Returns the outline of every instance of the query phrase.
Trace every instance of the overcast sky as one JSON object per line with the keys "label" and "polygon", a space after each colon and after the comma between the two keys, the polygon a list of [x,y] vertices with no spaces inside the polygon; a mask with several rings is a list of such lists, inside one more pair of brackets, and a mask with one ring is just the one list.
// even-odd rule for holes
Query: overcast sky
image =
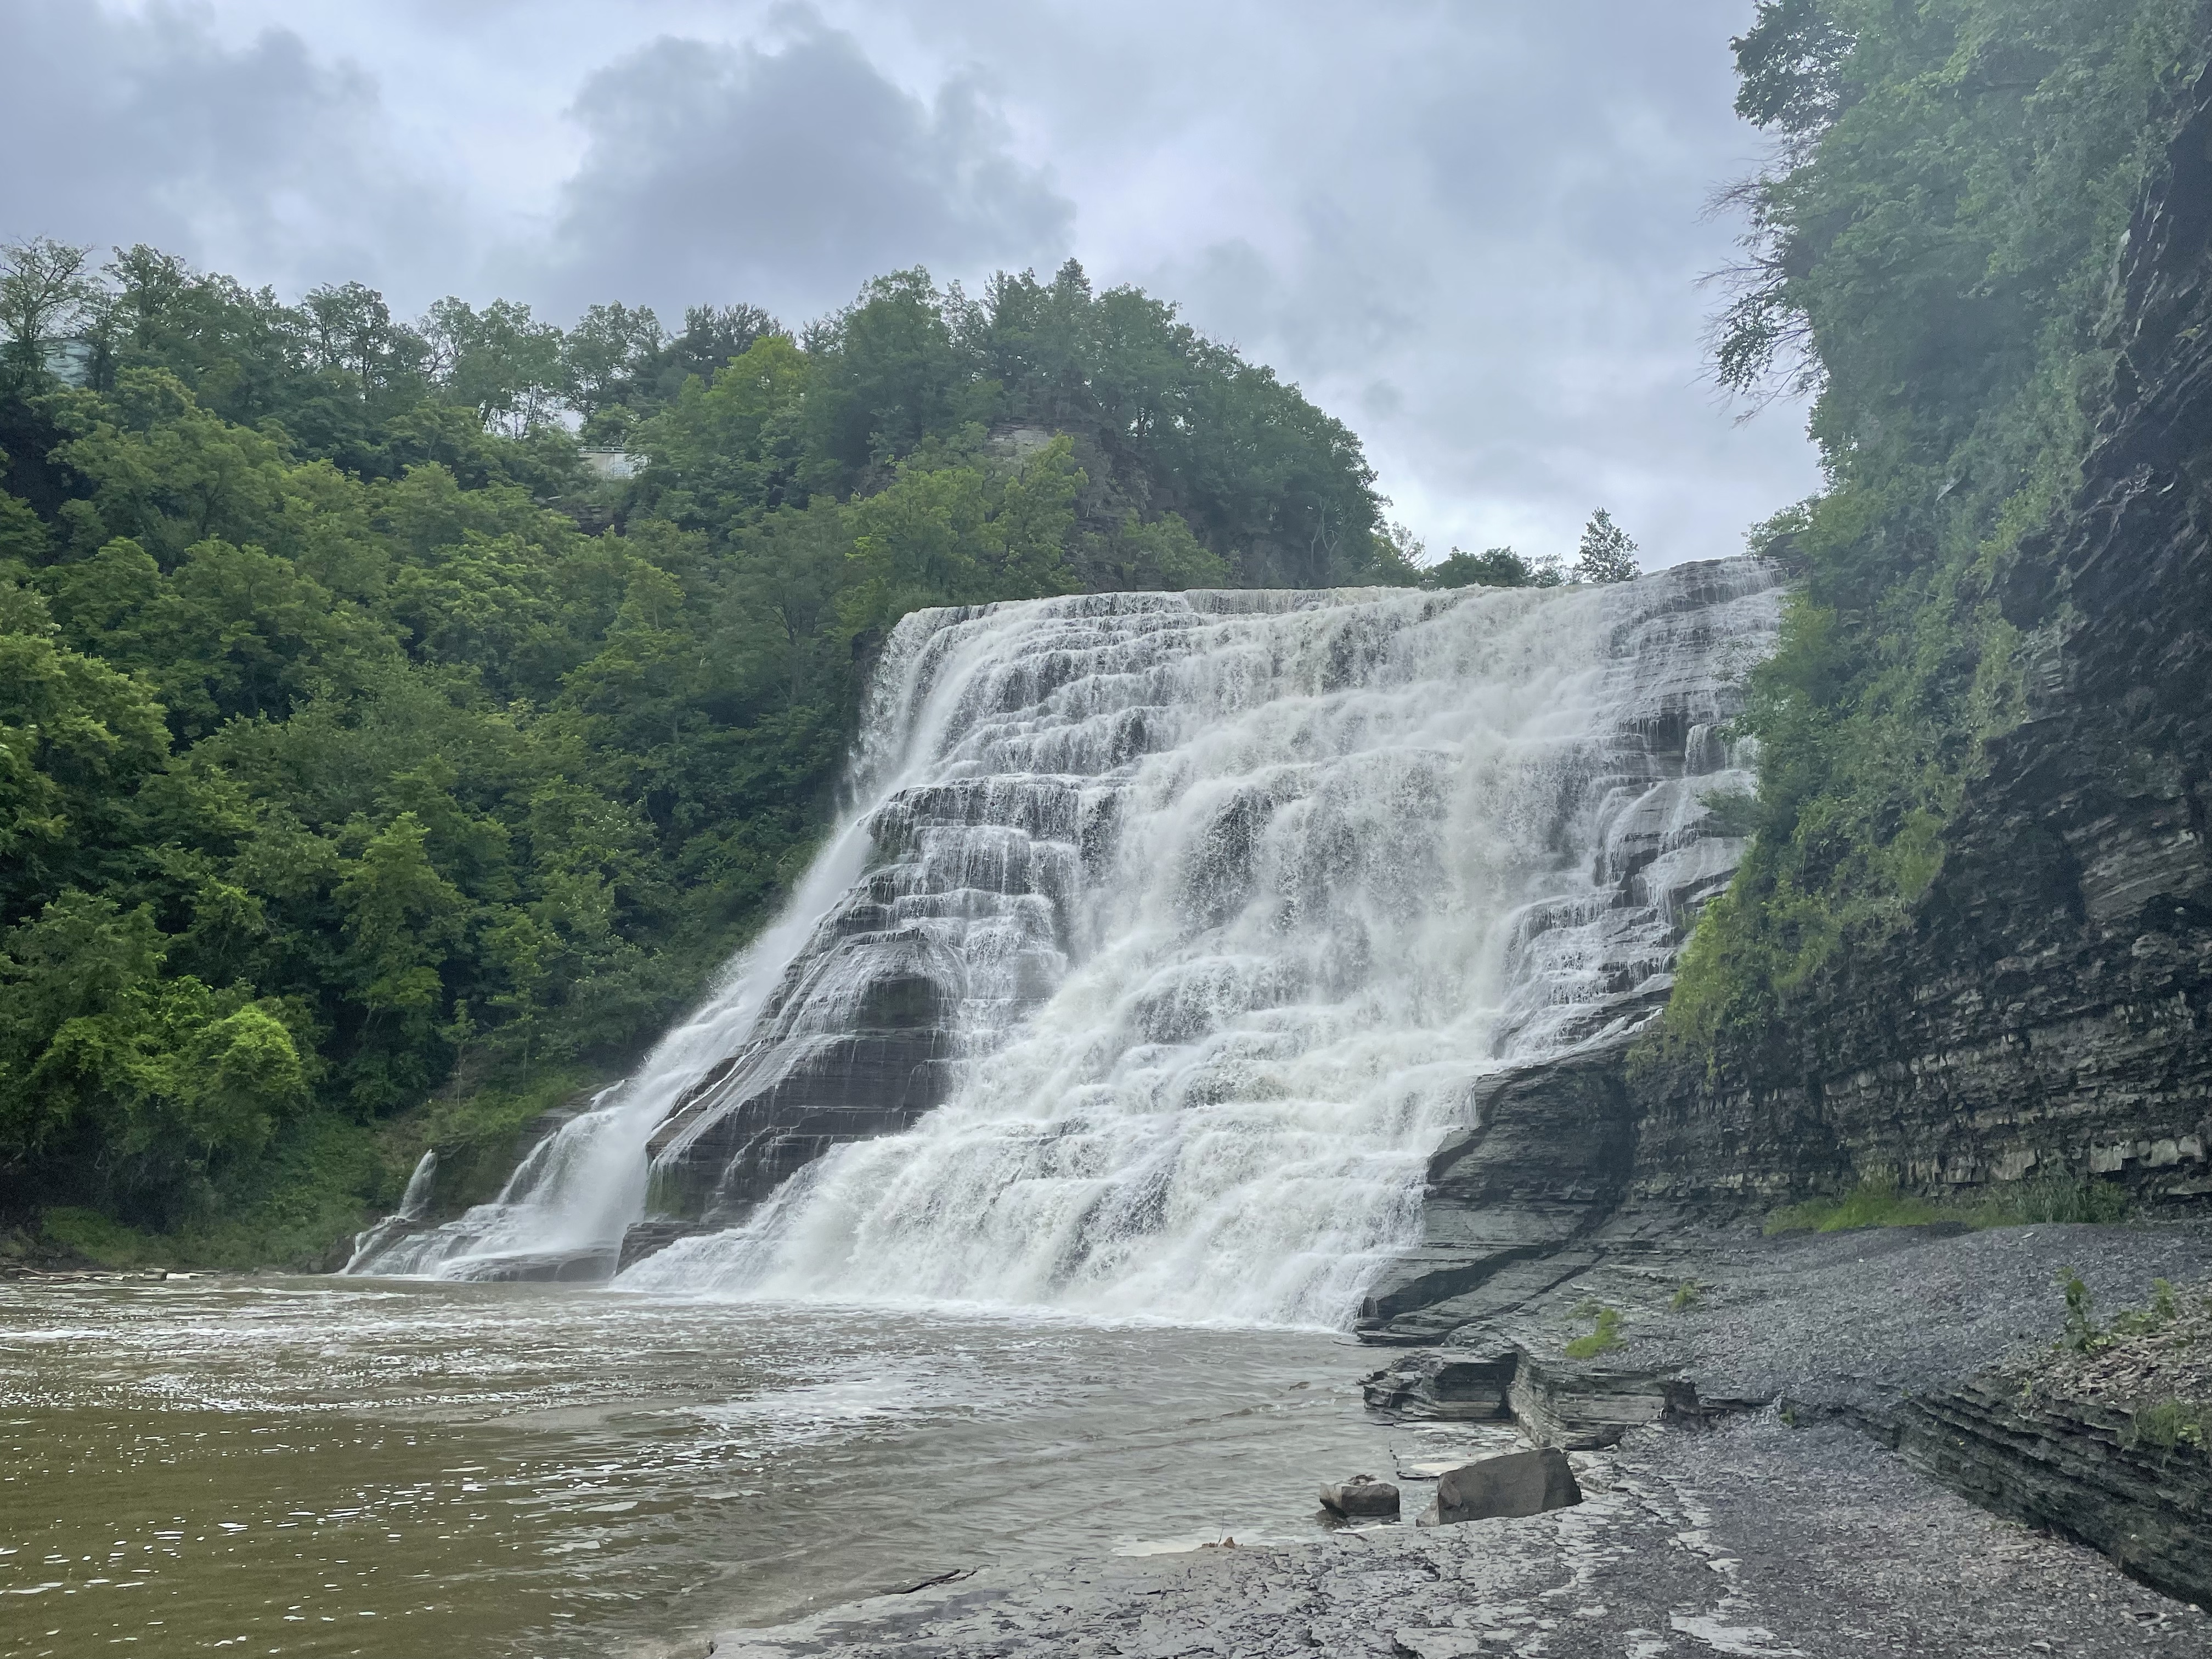
{"label": "overcast sky", "polygon": [[752,300],[794,324],[847,302],[868,275],[919,262],[948,281],[1079,257],[1099,286],[1131,282],[1180,304],[1188,321],[1276,369],[1362,434],[1396,516],[1441,554],[1453,544],[1568,553],[1589,511],[1603,504],[1642,541],[1647,567],[1738,550],[1744,526],[1816,487],[1800,410],[1780,405],[1741,425],[1705,378],[1700,336],[1716,296],[1696,279],[1729,259],[1735,228],[1703,214],[1711,190],[1756,165],[1760,140],[1733,117],[1729,39],[1747,24],[1753,0],[1461,0],[1460,3],[988,0],[756,3],[729,0],[215,0],[211,4],[0,0],[0,236],[160,245],[291,297],[319,281],[367,280],[410,316],[442,294],[521,299],[562,323],[592,300],[646,302],[673,322],[687,303]]}

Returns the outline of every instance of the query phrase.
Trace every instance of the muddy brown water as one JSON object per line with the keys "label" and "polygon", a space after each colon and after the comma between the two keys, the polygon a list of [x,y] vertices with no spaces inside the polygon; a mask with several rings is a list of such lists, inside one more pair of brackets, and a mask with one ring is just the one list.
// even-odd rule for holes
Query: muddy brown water
{"label": "muddy brown water", "polygon": [[1355,1381],[1376,1359],[1325,1332],[1111,1326],[975,1311],[688,1302],[568,1287],[224,1278],[176,1281],[26,1281],[0,1285],[0,1655],[696,1655],[711,1629],[763,1622],[986,1563],[1317,1536],[1319,1480],[1391,1470],[1391,1433],[1362,1414]]}

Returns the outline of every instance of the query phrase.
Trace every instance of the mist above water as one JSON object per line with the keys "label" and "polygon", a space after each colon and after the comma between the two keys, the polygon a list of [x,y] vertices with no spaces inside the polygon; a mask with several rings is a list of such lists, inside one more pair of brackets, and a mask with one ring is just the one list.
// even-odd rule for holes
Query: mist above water
{"label": "mist above water", "polygon": [[[1780,592],[1771,568],[1742,559],[1677,568],[1610,588],[1096,595],[910,616],[886,647],[854,768],[853,803],[781,919],[734,963],[719,993],[591,1114],[539,1146],[499,1201],[439,1229],[366,1243],[355,1269],[473,1277],[520,1251],[611,1251],[650,1203],[679,1202],[711,1231],[680,1241],[623,1274],[623,1285],[752,1296],[984,1301],[1191,1321],[1343,1325],[1380,1265],[1415,1237],[1423,1165],[1483,1074],[1621,1034],[1657,1006],[1689,905],[1723,881],[1741,846],[1719,835],[1705,797],[1750,786],[1747,762],[1717,730],[1739,708],[1741,672],[1771,646]],[[945,1075],[941,1101],[906,1131],[837,1146],[766,1190],[729,1133],[769,1100],[820,1093],[894,985],[921,988],[929,1029],[899,1037]]]}

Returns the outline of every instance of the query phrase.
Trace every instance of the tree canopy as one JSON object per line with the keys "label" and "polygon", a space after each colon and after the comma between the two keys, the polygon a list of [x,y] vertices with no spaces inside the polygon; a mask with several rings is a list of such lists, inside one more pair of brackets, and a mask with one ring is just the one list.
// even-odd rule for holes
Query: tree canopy
{"label": "tree canopy", "polygon": [[[750,306],[693,307],[673,335],[645,307],[597,305],[566,330],[514,303],[442,301],[411,324],[358,283],[319,288],[293,304],[143,246],[95,266],[84,250],[38,242],[10,249],[0,280],[0,1223],[35,1200],[191,1232],[241,1258],[319,1243],[384,1201],[423,1137],[497,1160],[521,1118],[634,1056],[789,886],[825,820],[876,642],[909,609],[1109,588],[1413,580],[1378,526],[1373,479],[1354,435],[1267,370],[1194,333],[1166,304],[1129,288],[1094,293],[1080,269],[998,276],[975,299],[909,270],[876,280],[844,311],[794,332]],[[596,471],[590,447],[623,450],[630,477]]]}

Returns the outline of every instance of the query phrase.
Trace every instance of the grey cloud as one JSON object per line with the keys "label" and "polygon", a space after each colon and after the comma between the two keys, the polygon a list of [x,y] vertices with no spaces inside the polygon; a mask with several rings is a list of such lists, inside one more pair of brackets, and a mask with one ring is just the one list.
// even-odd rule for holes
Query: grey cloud
{"label": "grey cloud", "polygon": [[[1650,564],[1735,550],[1741,527],[1817,483],[1806,446],[1787,408],[1741,428],[1703,380],[1701,273],[1729,258],[1730,228],[1701,216],[1711,189],[1752,164],[1757,137],[1734,118],[1728,39],[1748,21],[1749,0],[1589,0],[1571,8],[1459,8],[1361,23],[1315,15],[1305,39],[1278,31],[1265,59],[1225,89],[1249,152],[1269,158],[1272,179],[1242,223],[1222,226],[1162,203],[1162,218],[1192,226],[1188,245],[1121,272],[1183,301],[1191,320],[1270,362],[1358,427],[1401,514],[1437,546],[1513,539],[1529,550],[1568,550],[1587,512],[1607,504],[1643,538]],[[1190,146],[1194,175],[1217,165],[1218,150]]]}
{"label": "grey cloud", "polygon": [[955,76],[927,103],[886,79],[854,40],[799,12],[784,15],[787,39],[775,50],[665,37],[589,77],[573,109],[590,141],[581,167],[562,190],[557,236],[562,265],[549,286],[570,307],[620,295],[671,308],[685,301],[750,300],[802,317],[854,292],[867,276],[919,263],[956,276],[1051,257],[1066,245],[1073,210],[1041,170],[1018,159],[992,100],[972,77]]}
{"label": "grey cloud", "polygon": [[270,27],[241,47],[224,45],[204,11],[156,3],[136,14],[30,0],[0,0],[0,148],[17,161],[0,173],[0,235],[47,235],[98,245],[149,241],[205,264],[294,288],[347,276],[378,283],[407,272],[450,214],[441,194],[396,159],[373,82],[356,69],[320,62],[296,33]]}
{"label": "grey cloud", "polygon": [[1114,7],[1037,6],[1030,0],[817,0],[822,11],[770,11],[755,0],[543,0],[459,7],[403,0],[362,17],[277,0],[213,0],[219,12],[0,2],[0,141],[38,162],[0,176],[0,232],[164,241],[256,283],[362,275],[410,307],[441,292],[528,298],[562,319],[588,301],[756,301],[797,321],[841,302],[869,275],[919,261],[949,277],[1081,255],[1097,283],[1138,281],[1356,426],[1401,515],[1437,548],[1512,539],[1530,551],[1567,548],[1590,507],[1608,505],[1660,562],[1729,550],[1742,527],[1818,483],[1808,447],[1787,407],[1739,428],[1702,379],[1700,274],[1730,258],[1730,228],[1699,217],[1708,191],[1753,164],[1759,138],[1734,118],[1727,40],[1749,22],[1753,0],[1578,0],[1568,6],[1281,0],[1127,0]]}

